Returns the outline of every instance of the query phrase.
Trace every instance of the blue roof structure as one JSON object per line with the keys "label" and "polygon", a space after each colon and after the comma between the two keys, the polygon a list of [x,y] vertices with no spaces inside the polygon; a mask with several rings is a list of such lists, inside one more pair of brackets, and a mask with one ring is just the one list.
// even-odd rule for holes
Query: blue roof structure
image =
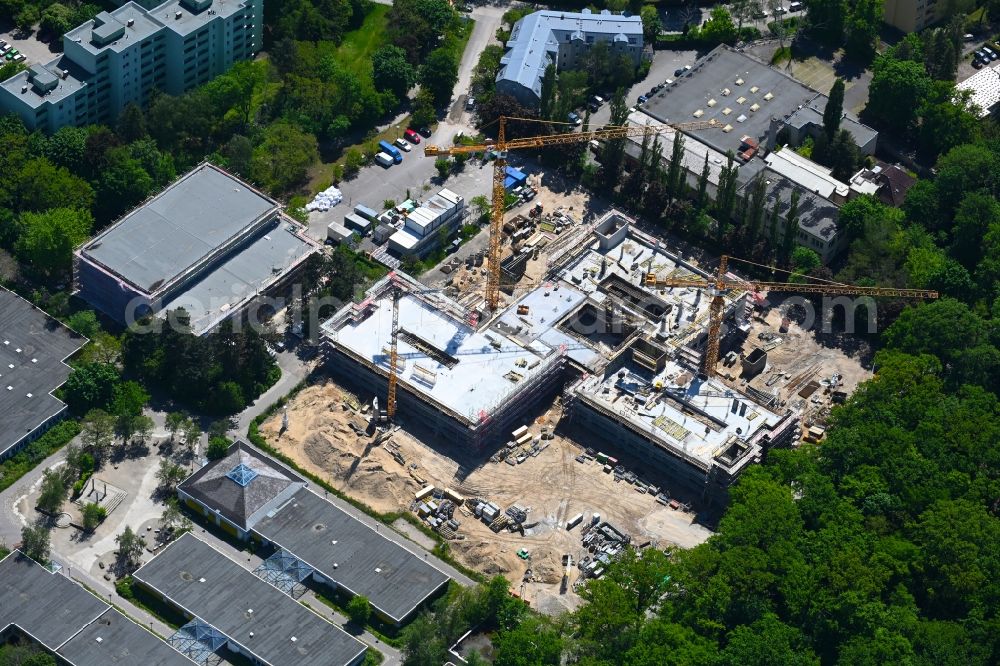
{"label": "blue roof structure", "polygon": [[523,103],[537,102],[541,96],[541,80],[548,65],[553,63],[562,68],[560,57],[562,50],[576,54],[597,42],[610,42],[614,48],[630,53],[637,64],[643,47],[643,26],[639,15],[629,16],[613,14],[606,9],[597,14],[585,9],[580,12],[567,12],[555,10],[545,10],[532,13],[518,21],[513,27],[497,78],[498,90],[516,96]]}
{"label": "blue roof structure", "polygon": [[257,477],[258,473],[247,465],[240,463],[228,473],[226,476],[242,487],[246,487],[253,479]]}
{"label": "blue roof structure", "polygon": [[509,190],[515,187],[523,185],[527,179],[527,175],[518,169],[506,165],[505,170],[505,181],[504,183],[505,189]]}

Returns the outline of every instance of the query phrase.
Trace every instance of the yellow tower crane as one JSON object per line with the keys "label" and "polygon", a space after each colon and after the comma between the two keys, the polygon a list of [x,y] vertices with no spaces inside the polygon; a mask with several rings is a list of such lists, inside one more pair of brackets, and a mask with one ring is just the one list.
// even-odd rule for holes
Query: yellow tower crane
{"label": "yellow tower crane", "polygon": [[485,297],[487,307],[492,314],[498,309],[500,298],[500,263],[502,251],[502,230],[505,207],[505,172],[508,151],[536,148],[555,145],[642,136],[660,133],[669,130],[696,130],[714,128],[723,128],[721,124],[714,120],[679,123],[605,127],[594,131],[559,133],[550,135],[508,139],[505,132],[507,120],[538,120],[532,119],[511,118],[500,116],[497,141],[484,144],[444,147],[427,144],[424,154],[429,157],[460,155],[494,150],[497,156],[494,161],[488,255],[488,266]]}
{"label": "yellow tower crane", "polygon": [[745,290],[783,292],[814,293],[837,295],[860,295],[934,299],[938,297],[938,292],[925,290],[875,287],[862,287],[831,282],[813,283],[796,283],[733,279],[726,277],[729,256],[723,254],[714,280],[681,278],[658,278],[655,273],[646,273],[645,284],[649,287],[688,287],[708,290],[712,297],[709,310],[709,320],[706,350],[702,360],[702,373],[709,377],[714,375],[718,359],[724,302],[723,295],[727,290]]}

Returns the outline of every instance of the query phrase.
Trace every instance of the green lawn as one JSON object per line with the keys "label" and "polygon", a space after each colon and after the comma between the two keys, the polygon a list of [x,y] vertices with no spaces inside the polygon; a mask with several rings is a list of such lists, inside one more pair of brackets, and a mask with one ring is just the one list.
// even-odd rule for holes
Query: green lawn
{"label": "green lawn", "polygon": [[361,27],[345,34],[343,41],[337,50],[336,58],[339,63],[358,76],[365,78],[370,76],[371,59],[374,52],[389,41],[386,39],[387,17],[390,7],[386,5],[376,4],[367,15]]}

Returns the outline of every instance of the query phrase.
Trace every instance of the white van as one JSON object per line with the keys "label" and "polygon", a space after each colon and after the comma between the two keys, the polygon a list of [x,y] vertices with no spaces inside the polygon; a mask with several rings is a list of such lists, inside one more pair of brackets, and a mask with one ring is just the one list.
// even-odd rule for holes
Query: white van
{"label": "white van", "polygon": [[388,168],[392,166],[394,162],[393,157],[384,152],[379,152],[374,158],[376,163],[384,167],[384,168]]}

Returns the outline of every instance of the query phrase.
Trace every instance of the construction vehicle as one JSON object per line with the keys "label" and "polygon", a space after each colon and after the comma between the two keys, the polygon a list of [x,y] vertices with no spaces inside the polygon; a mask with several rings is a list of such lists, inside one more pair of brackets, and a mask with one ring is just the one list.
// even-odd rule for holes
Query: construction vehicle
{"label": "construction vehicle", "polygon": [[[485,296],[486,307],[492,314],[498,310],[500,302],[500,266],[502,250],[502,231],[505,208],[505,182],[508,151],[512,150],[535,149],[547,146],[650,135],[668,131],[696,130],[723,127],[721,123],[711,120],[680,123],[621,126],[607,126],[596,131],[560,133],[549,135],[510,139],[506,138],[506,121],[511,120],[541,122],[537,119],[529,119],[500,116],[497,140],[482,144],[445,147],[427,144],[424,154],[428,157],[450,156],[491,151],[496,155],[493,167],[493,185],[489,236],[488,267]],[[555,125],[568,124],[551,121],[540,121]]]}
{"label": "construction vehicle", "polygon": [[[707,378],[714,376],[718,359],[724,302],[723,294],[731,290],[744,290],[780,292],[817,293],[828,295],[857,295],[936,299],[939,293],[929,290],[855,286],[831,282],[814,283],[797,283],[748,280],[727,276],[728,263],[731,257],[722,255],[715,278],[711,281],[701,278],[660,278],[654,273],[646,273],[645,286],[657,288],[687,287],[708,290],[712,297],[710,304],[707,342],[702,361],[701,374]],[[732,258],[749,264],[758,265],[753,262]]]}

